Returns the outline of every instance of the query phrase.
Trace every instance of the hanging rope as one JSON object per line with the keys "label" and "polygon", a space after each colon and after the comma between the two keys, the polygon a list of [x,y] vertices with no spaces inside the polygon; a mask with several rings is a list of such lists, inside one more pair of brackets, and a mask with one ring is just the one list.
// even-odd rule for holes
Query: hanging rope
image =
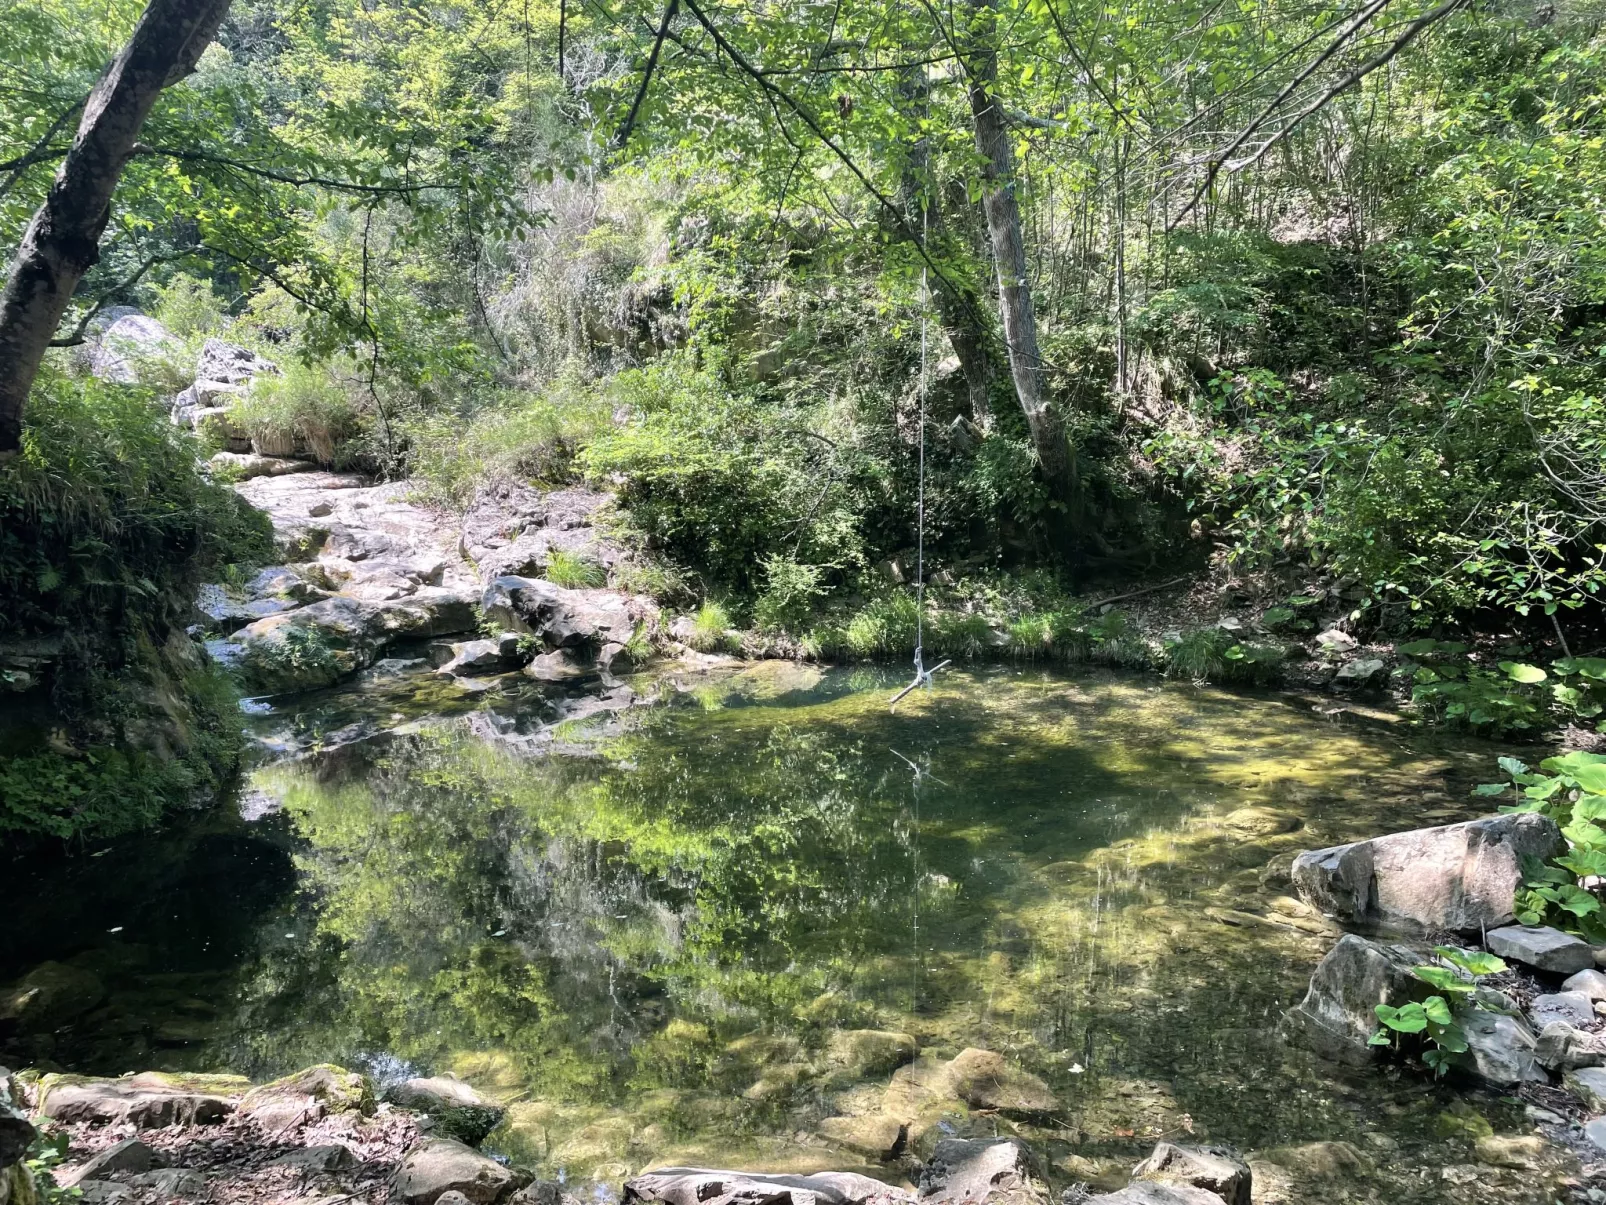
{"label": "hanging rope", "polygon": [[[933,675],[951,663],[947,658],[929,670],[923,664],[924,573],[923,565],[926,409],[927,393],[928,322],[927,318],[928,300],[927,269],[923,264],[921,278],[921,307],[920,320],[921,342],[920,371],[918,383],[918,449],[916,598],[917,602],[917,636],[913,659],[914,677],[910,684],[891,699],[890,708],[895,708],[896,704],[920,686],[931,686]],[[922,247],[928,233],[929,208],[922,218]]]}

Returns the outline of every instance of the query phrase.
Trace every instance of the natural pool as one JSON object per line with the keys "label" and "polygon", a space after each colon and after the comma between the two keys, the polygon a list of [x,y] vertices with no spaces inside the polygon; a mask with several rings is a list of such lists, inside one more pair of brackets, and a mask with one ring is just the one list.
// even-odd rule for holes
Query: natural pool
{"label": "natural pool", "polygon": [[545,687],[517,678],[472,697],[405,676],[254,709],[262,753],[242,792],[242,816],[215,815],[14,877],[1,887],[0,983],[47,958],[95,971],[111,1002],[54,1037],[15,1038],[0,1057],[104,1073],[157,1068],[228,1069],[261,1078],[319,1061],[455,1072],[511,1105],[492,1146],[573,1180],[612,1185],[637,1168],[668,1162],[792,1169],[838,1167],[900,1174],[819,1137],[823,1117],[876,1115],[912,1078],[832,1056],[837,1030],[910,1033],[932,1061],[986,1046],[1047,1081],[1060,1107],[1035,1123],[941,1107],[940,1133],[1022,1132],[1054,1166],[1056,1184],[1119,1174],[1163,1136],[1274,1152],[1256,1200],[1350,1199],[1551,1201],[1556,1192],[1536,1176],[1470,1167],[1468,1104],[1499,1132],[1525,1130],[1519,1103],[1455,1092],[1403,1072],[1346,1073],[1280,1043],[1275,1026],[1333,936],[1289,898],[1275,861],[1299,849],[1478,814],[1468,789],[1489,774],[1493,747],[1428,740],[1383,716],[1365,720],[1295,696],[1248,696],[1147,678],[1015,668],[948,673],[889,713],[894,673],[765,665],[647,676],[608,690]]}

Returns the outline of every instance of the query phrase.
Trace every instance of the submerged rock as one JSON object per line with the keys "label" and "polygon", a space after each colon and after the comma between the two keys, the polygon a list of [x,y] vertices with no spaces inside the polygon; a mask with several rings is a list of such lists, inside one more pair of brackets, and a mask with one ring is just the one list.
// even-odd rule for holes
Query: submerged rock
{"label": "submerged rock", "polygon": [[1368,1044],[1380,1025],[1374,1009],[1379,1004],[1397,1004],[1409,997],[1418,983],[1411,970],[1423,960],[1416,952],[1402,945],[1384,945],[1350,933],[1341,938],[1321,961],[1313,975],[1305,999],[1285,1013],[1281,1027],[1289,1037],[1326,1058],[1354,1064],[1366,1063],[1379,1055],[1379,1048]]}
{"label": "submerged rock", "polygon": [[99,1006],[106,998],[106,990],[99,977],[87,970],[58,962],[44,962],[31,970],[12,988],[0,995],[0,1031],[10,1028],[27,1033],[48,1032],[72,1021]]}
{"label": "submerged rock", "polygon": [[1491,1135],[1477,1139],[1475,1146],[1478,1161],[1494,1166],[1525,1170],[1538,1170],[1555,1148],[1543,1138],[1537,1135],[1514,1136],[1506,1135]]}
{"label": "submerged rock", "polygon": [[828,1141],[871,1159],[889,1161],[897,1157],[903,1150],[908,1128],[896,1118],[883,1114],[868,1115],[827,1117],[819,1123],[818,1133]]}
{"label": "submerged rock", "polygon": [[449,1075],[429,1078],[414,1078],[392,1086],[385,1092],[385,1099],[401,1107],[429,1114],[435,1119],[434,1132],[441,1136],[454,1138],[476,1147],[502,1120],[505,1110],[461,1080]]}
{"label": "submerged rock", "polygon": [[1302,899],[1344,924],[1365,928],[1396,927],[1424,930],[1480,931],[1508,924],[1513,918],[1513,896],[1522,882],[1521,859],[1527,855],[1546,860],[1565,852],[1566,844],[1553,820],[1532,812],[1402,832],[1356,843],[1303,853],[1293,862],[1292,879]]}
{"label": "submerged rock", "polygon": [[1589,945],[1579,938],[1550,927],[1508,926],[1489,931],[1484,938],[1488,949],[1500,957],[1523,963],[1536,969],[1561,974],[1571,974],[1594,966],[1594,955]]}
{"label": "submerged rock", "polygon": [[913,1060],[919,1051],[916,1039],[909,1034],[876,1030],[836,1030],[830,1034],[826,1044],[826,1055],[831,1064],[841,1068],[849,1075],[859,1078],[886,1074]]}
{"label": "submerged rock", "polygon": [[1251,1205],[1252,1175],[1249,1166],[1223,1150],[1198,1147],[1186,1147],[1161,1141],[1149,1157],[1132,1170],[1134,1180],[1150,1181],[1171,1186],[1186,1186],[1205,1190],[1229,1205]]}
{"label": "submerged rock", "polygon": [[949,1065],[954,1095],[972,1107],[1026,1115],[1050,1113],[1059,1107],[1056,1099],[1042,1080],[1009,1063],[996,1052],[970,1047],[962,1052]]}

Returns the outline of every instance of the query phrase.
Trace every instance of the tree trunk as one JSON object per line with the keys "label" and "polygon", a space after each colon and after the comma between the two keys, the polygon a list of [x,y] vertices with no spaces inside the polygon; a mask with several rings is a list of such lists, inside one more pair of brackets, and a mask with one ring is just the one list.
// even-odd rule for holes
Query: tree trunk
{"label": "tree trunk", "polygon": [[1061,418],[1048,403],[1043,389],[1043,369],[1030,290],[1012,155],[1005,116],[991,92],[997,76],[996,15],[992,0],[970,0],[972,15],[971,42],[966,63],[969,99],[984,179],[983,204],[998,277],[1002,323],[1015,391],[1025,416],[1042,473],[1054,496],[1069,501],[1077,489],[1075,467]]}
{"label": "tree trunk", "polygon": [[112,195],[141,128],[161,90],[190,74],[228,11],[229,0],[151,0],[129,40],[88,98],[74,141],[44,201],[28,227],[14,258],[0,305],[0,459],[13,455],[19,445],[24,406],[41,362],[81,278],[99,259],[99,240],[109,219]]}
{"label": "tree trunk", "polygon": [[[971,419],[982,431],[991,428],[990,391],[994,370],[980,297],[965,281],[952,278],[953,283],[939,279],[929,281],[941,325],[951,345],[965,379]],[[905,211],[927,250],[935,258],[943,252],[947,234],[941,192],[931,174],[929,141],[922,136],[911,145],[900,188]],[[900,72],[900,92],[912,111],[923,118],[929,106],[929,85],[923,65]]]}

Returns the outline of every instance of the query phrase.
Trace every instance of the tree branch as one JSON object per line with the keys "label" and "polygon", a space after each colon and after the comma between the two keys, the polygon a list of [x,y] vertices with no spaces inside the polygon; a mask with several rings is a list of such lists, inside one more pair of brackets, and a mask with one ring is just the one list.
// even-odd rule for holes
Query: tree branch
{"label": "tree branch", "polygon": [[679,0],[668,0],[637,91],[629,111],[612,144],[616,150],[623,149],[627,144],[642,105],[647,95],[652,77],[657,65],[663,44],[668,34],[671,23],[678,10]]}
{"label": "tree branch", "polygon": [[211,153],[136,143],[131,153],[137,156],[159,156],[177,159],[181,161],[206,163],[224,167],[296,187],[319,186],[362,195],[413,195],[430,189],[457,190],[460,185],[431,182],[413,184],[373,185],[313,175],[298,176],[242,162]]}
{"label": "tree branch", "polygon": [[1214,185],[1223,167],[1235,152],[1265,124],[1291,95],[1315,72],[1349,43],[1360,30],[1383,10],[1392,0],[1370,0],[1333,39],[1326,48],[1297,73],[1244,128],[1223,151],[1211,156],[1205,176],[1191,198],[1167,223],[1166,232],[1170,233],[1198,204]]}
{"label": "tree branch", "polygon": [[68,147],[53,147],[49,144],[61,130],[83,107],[85,98],[81,98],[60,114],[30,150],[21,156],[0,164],[0,171],[7,171],[11,173],[0,187],[0,197],[5,196],[30,166],[67,152]]}
{"label": "tree branch", "polygon": [[1343,92],[1354,86],[1367,75],[1385,65],[1395,57],[1426,28],[1467,4],[1470,0],[1447,0],[1443,4],[1407,24],[1395,41],[1334,85],[1293,118],[1251,156],[1231,166],[1234,171],[1253,165],[1301,124]]}
{"label": "tree branch", "polygon": [[90,309],[82,316],[71,334],[63,338],[52,339],[47,346],[60,348],[78,346],[85,342],[88,325],[102,310],[110,299],[130,288],[139,281],[148,270],[158,263],[169,262],[183,258],[187,252],[152,255],[147,259],[130,275],[102,292]]}

